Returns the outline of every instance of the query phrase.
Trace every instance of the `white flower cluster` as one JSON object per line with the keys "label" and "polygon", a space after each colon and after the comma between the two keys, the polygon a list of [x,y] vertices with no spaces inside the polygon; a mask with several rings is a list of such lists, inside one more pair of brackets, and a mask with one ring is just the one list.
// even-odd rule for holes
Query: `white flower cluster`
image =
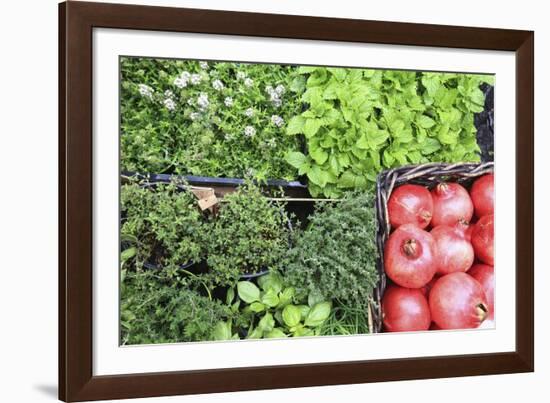
{"label": "white flower cluster", "polygon": [[200,93],[198,99],[197,98],[197,103],[200,109],[203,110],[203,111],[207,109],[209,105],[208,95],[205,93]]}
{"label": "white flower cluster", "polygon": [[246,73],[242,72],[243,71],[238,71],[236,74],[236,78],[239,80],[245,80],[247,77]]}
{"label": "white flower cluster", "polygon": [[255,128],[251,126],[246,126],[244,131],[244,135],[247,137],[251,138],[255,136],[256,132]]}
{"label": "white flower cluster", "polygon": [[267,145],[267,146],[271,148],[275,148],[276,146],[276,139],[274,138],[269,139],[266,143]]}
{"label": "white flower cluster", "polygon": [[208,62],[204,61],[200,61],[199,64],[201,69],[206,70],[209,68]]}
{"label": "white flower cluster", "polygon": [[222,91],[224,89],[224,85],[222,81],[218,79],[217,79],[213,81],[212,86],[215,90],[220,91]]}
{"label": "white flower cluster", "polygon": [[245,115],[248,117],[253,117],[255,112],[253,108],[249,108],[245,111]]}
{"label": "white flower cluster", "polygon": [[234,102],[232,97],[227,97],[224,99],[224,103],[226,107],[230,107],[234,105],[233,104]]}
{"label": "white flower cluster", "polygon": [[191,77],[190,73],[186,71],[183,71],[174,81],[174,85],[179,88],[183,88],[187,87],[188,84]]}
{"label": "white flower cluster", "polygon": [[163,102],[164,106],[169,110],[171,111],[175,110],[176,106],[176,104],[174,100],[170,98],[166,98]]}
{"label": "white flower cluster", "polygon": [[225,133],[224,135],[224,139],[227,141],[230,141],[234,139],[234,135],[229,133]]}
{"label": "white flower cluster", "polygon": [[154,90],[152,88],[145,84],[139,84],[139,91],[140,95],[146,97],[150,99],[152,99]]}
{"label": "white flower cluster", "polygon": [[244,82],[245,86],[250,88],[251,87],[253,86],[254,82],[252,79],[247,77],[248,78],[245,78]]}
{"label": "white flower cluster", "polygon": [[192,112],[190,115],[190,119],[193,121],[197,120],[200,116],[200,113],[196,112]]}
{"label": "white flower cluster", "polygon": [[271,122],[276,126],[279,128],[281,128],[284,124],[285,123],[283,118],[277,115],[272,115],[271,118]]}
{"label": "white flower cluster", "polygon": [[275,88],[271,86],[266,86],[265,90],[268,94],[270,98],[271,103],[276,107],[278,108],[282,105],[282,101],[281,97],[284,95],[285,91],[286,91],[284,86],[280,84]]}
{"label": "white flower cluster", "polygon": [[192,74],[190,80],[192,85],[197,85],[201,83],[202,79],[201,75],[196,73],[194,74]]}
{"label": "white flower cluster", "polygon": [[171,111],[175,110],[176,106],[176,103],[173,98],[174,98],[174,93],[170,90],[166,90],[164,93],[165,98],[163,102],[164,106],[169,110]]}

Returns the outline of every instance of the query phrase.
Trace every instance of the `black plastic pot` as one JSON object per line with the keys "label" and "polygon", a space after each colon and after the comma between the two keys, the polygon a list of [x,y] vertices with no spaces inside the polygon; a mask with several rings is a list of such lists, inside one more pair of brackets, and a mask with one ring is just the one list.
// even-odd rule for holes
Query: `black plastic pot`
{"label": "black plastic pot", "polygon": [[[143,173],[131,172],[122,172],[121,175],[129,177],[137,176],[141,178],[147,179],[151,182],[170,182],[172,179],[177,178],[183,179],[191,185],[203,186],[207,187],[210,186],[235,187],[245,183],[245,179],[237,178],[213,177],[189,175],[179,176],[177,175],[165,174]],[[267,185],[285,188],[298,189],[307,189],[307,185],[297,181],[288,181],[277,179],[267,179]]]}

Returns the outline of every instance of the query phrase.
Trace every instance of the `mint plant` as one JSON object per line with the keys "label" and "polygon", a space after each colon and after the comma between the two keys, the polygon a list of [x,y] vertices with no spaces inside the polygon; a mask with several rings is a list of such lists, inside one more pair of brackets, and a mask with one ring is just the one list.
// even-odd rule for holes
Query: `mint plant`
{"label": "mint plant", "polygon": [[339,197],[348,189],[367,189],[375,182],[377,174],[384,168],[435,161],[449,162],[466,161],[479,161],[479,147],[476,141],[476,130],[474,124],[474,113],[483,111],[484,95],[479,87],[481,83],[491,81],[493,77],[480,75],[412,72],[402,71],[314,67],[300,67],[298,71],[306,77],[306,89],[301,98],[307,104],[308,109],[290,120],[286,129],[288,135],[304,135],[307,143],[307,153],[289,150],[286,155],[286,161],[308,177],[310,193],[314,196]]}

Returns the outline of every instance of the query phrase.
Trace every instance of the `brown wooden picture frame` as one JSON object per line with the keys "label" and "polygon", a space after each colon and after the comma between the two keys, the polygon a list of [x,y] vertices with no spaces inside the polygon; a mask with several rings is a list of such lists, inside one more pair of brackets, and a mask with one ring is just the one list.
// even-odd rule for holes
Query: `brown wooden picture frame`
{"label": "brown wooden picture frame", "polygon": [[[66,2],[59,5],[59,398],[65,401],[76,401],[221,392],[448,377],[525,372],[534,371],[534,164],[534,32],[525,31],[312,17],[80,2]],[[94,28],[112,28],[302,39],[510,51],[516,54],[516,150],[516,223],[517,233],[516,256],[516,349],[512,352],[483,354],[272,366],[106,376],[92,376],[92,263],[93,259],[92,236],[93,208],[92,181],[92,32]]]}

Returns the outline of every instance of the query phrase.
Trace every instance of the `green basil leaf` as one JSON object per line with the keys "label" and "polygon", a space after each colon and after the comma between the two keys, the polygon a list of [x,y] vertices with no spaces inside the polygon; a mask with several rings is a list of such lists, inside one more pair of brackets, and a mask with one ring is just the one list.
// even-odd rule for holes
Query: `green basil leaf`
{"label": "green basil leaf", "polygon": [[279,298],[277,294],[277,292],[272,289],[269,289],[261,298],[261,302],[265,305],[270,306],[268,307],[273,307],[277,306],[279,302]]}
{"label": "green basil leaf", "polygon": [[252,302],[259,301],[260,297],[260,291],[256,285],[251,282],[247,281],[242,281],[237,284],[238,295],[241,299],[247,303],[251,304]]}
{"label": "green basil leaf", "polygon": [[295,151],[293,152],[288,152],[285,156],[285,161],[295,168],[300,168],[307,160],[307,158],[303,153]]}
{"label": "green basil leaf", "polygon": [[274,328],[274,329],[269,332],[268,332],[265,334],[265,338],[283,338],[287,337],[287,336],[282,329],[278,328]]}
{"label": "green basil leaf", "polygon": [[300,309],[293,305],[287,305],[283,310],[282,317],[285,324],[289,327],[293,327],[299,324],[301,319],[301,314]]}
{"label": "green basil leaf", "polygon": [[311,327],[315,327],[319,326],[329,317],[331,310],[331,302],[321,302],[313,306],[309,312],[305,320],[305,325]]}

